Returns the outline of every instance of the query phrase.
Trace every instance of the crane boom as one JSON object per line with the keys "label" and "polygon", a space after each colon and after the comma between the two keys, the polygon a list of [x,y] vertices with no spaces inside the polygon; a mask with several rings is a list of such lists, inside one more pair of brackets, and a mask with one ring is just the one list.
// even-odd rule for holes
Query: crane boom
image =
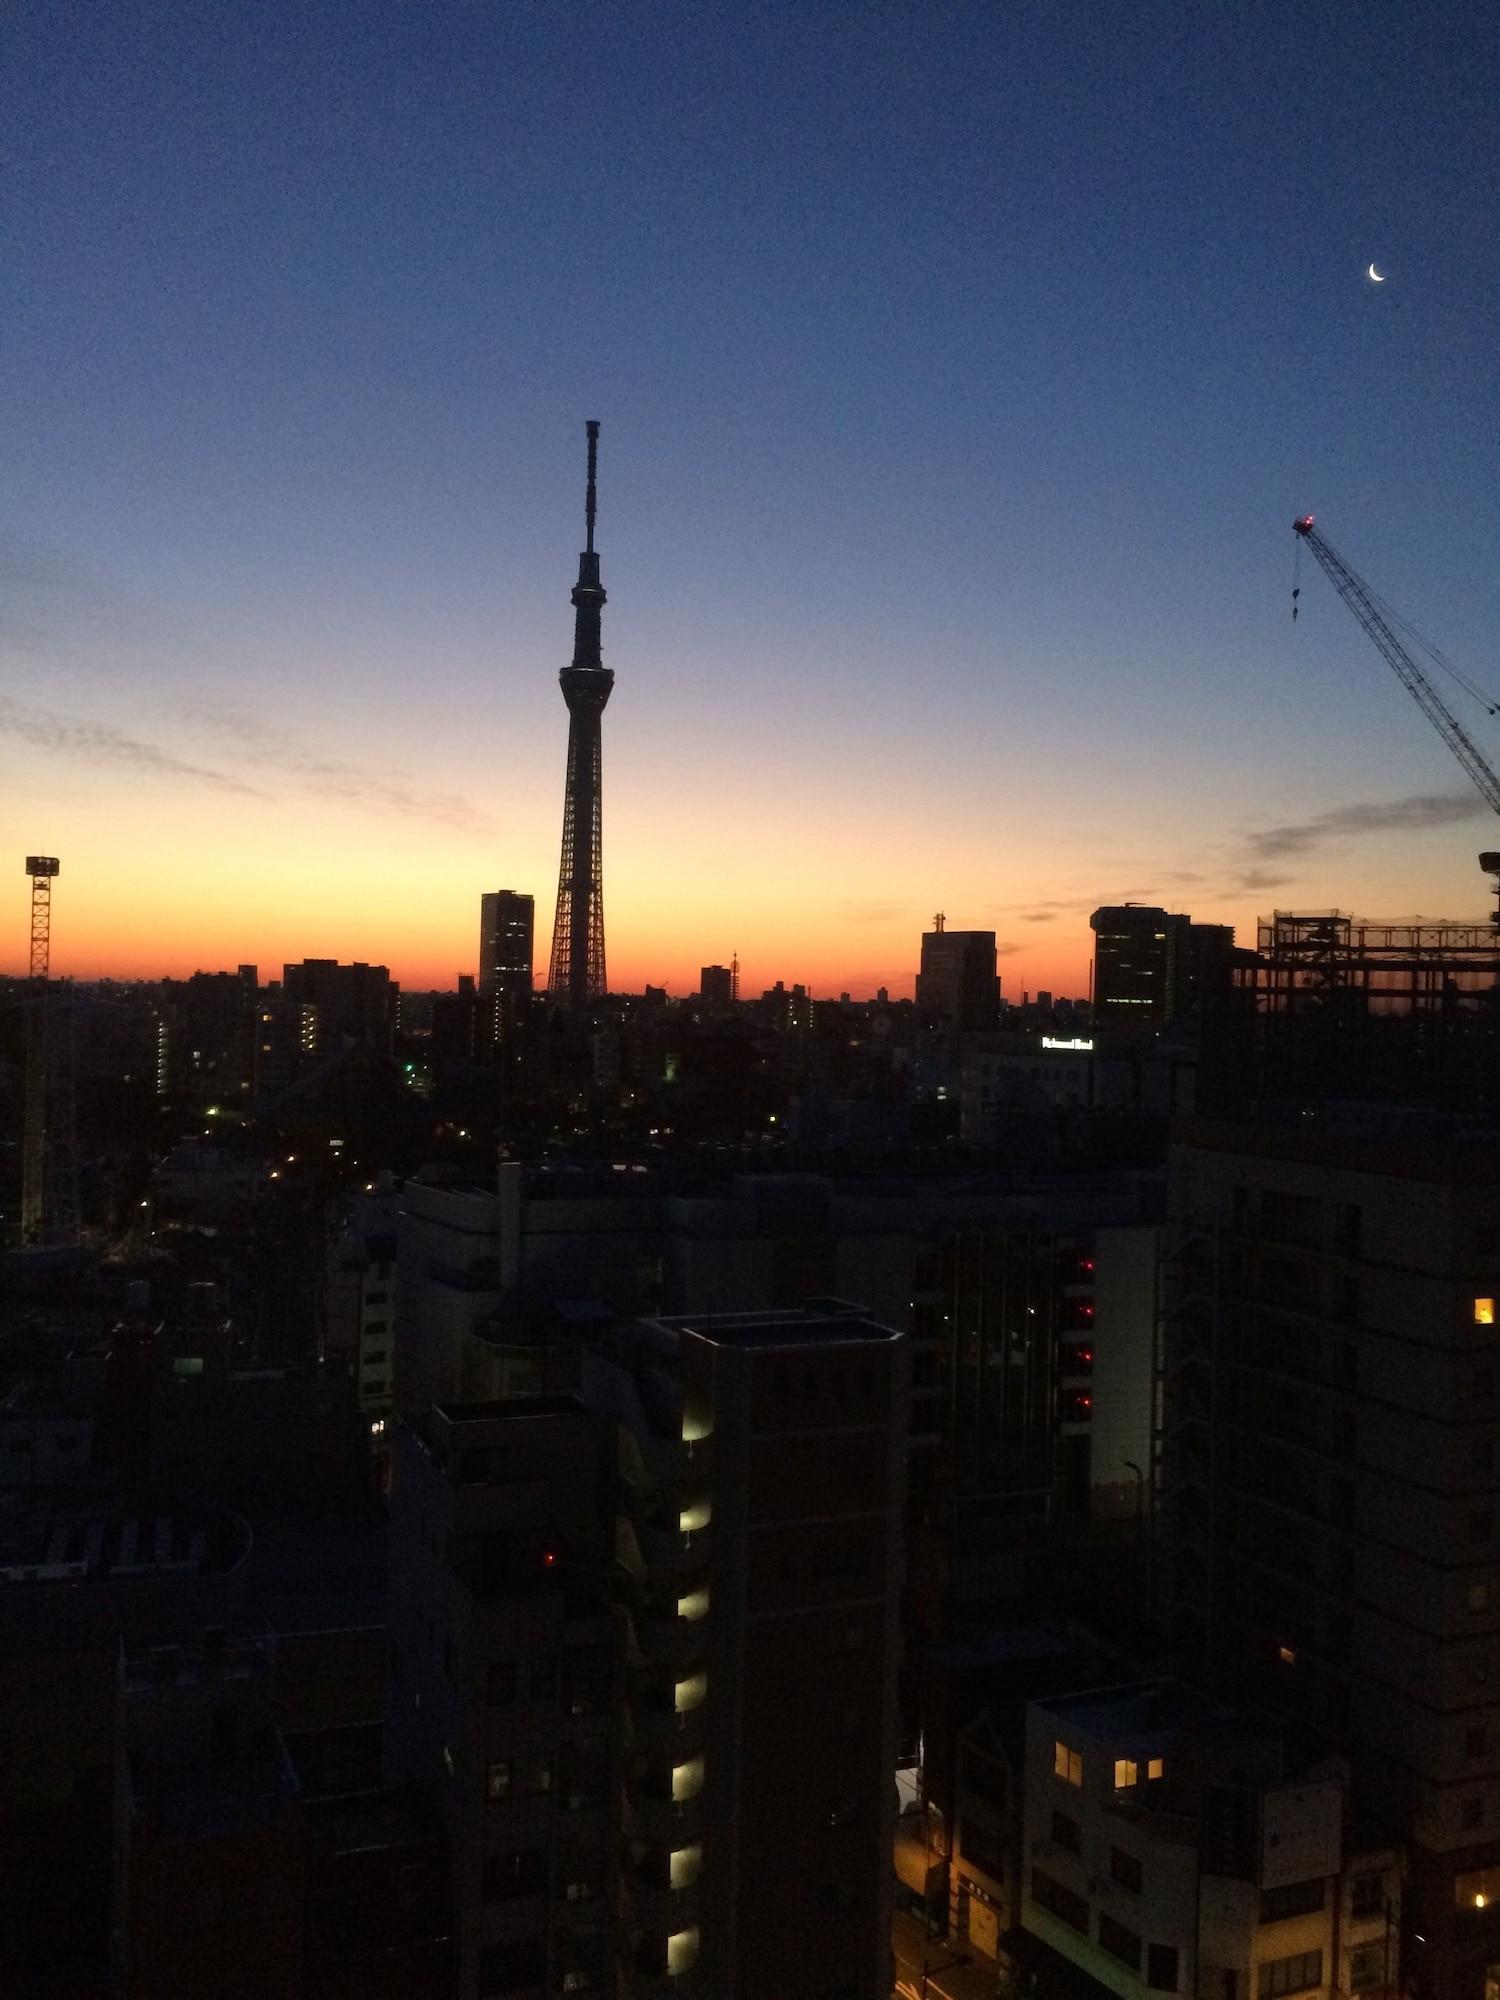
{"label": "crane boom", "polygon": [[1360,577],[1316,529],[1311,515],[1293,521],[1294,531],[1309,548],[1353,614],[1455,756],[1491,809],[1500,814],[1500,778],[1436,691],[1431,682],[1391,628]]}

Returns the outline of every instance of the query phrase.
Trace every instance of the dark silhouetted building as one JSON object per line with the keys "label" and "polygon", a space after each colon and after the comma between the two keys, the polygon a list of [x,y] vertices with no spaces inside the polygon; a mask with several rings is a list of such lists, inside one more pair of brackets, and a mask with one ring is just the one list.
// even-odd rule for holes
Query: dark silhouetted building
{"label": "dark silhouetted building", "polygon": [[1493,1141],[1456,1137],[1453,1121],[1374,1108],[1310,1126],[1186,1124],[1172,1158],[1163,1326],[1162,1607],[1182,1639],[1223,1679],[1350,1755],[1356,1804],[1409,1846],[1410,1959],[1421,1992],[1449,2000],[1486,2000],[1500,1956],[1500,1698],[1494,1670],[1500,1631],[1497,1302],[1500,1297],[1500,1174]]}
{"label": "dark silhouetted building", "polygon": [[933,931],[922,935],[920,969],[915,987],[918,1011],[926,1020],[962,1030],[988,1029],[997,1025],[999,1002],[996,939],[994,931],[959,931],[947,929],[940,915]]}
{"label": "dark silhouetted building", "polygon": [[734,977],[731,969],[717,964],[702,967],[700,974],[700,1000],[705,1014],[724,1015],[732,1009],[734,994]]}
{"label": "dark silhouetted building", "polygon": [[532,992],[532,949],[536,927],[536,901],[512,888],[497,888],[480,897],[480,996],[489,1001],[490,1035],[495,1042],[508,1042],[525,1013]]}
{"label": "dark silhouetted building", "polygon": [[398,987],[391,981],[388,967],[357,962],[344,966],[335,960],[309,959],[284,966],[283,995],[295,1007],[316,1009],[313,1048],[320,1055],[350,1044],[387,1055],[391,1054]]}
{"label": "dark silhouetted building", "polygon": [[1096,939],[1092,999],[1094,1022],[1133,1024],[1171,1021],[1191,1012],[1211,1012],[1229,996],[1235,961],[1233,930],[1228,926],[1194,924],[1190,917],[1151,905],[1100,906],[1089,918]]}

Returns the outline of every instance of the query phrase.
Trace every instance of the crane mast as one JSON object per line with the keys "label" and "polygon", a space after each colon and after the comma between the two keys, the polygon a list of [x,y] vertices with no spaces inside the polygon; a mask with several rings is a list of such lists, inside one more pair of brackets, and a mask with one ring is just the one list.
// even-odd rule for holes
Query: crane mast
{"label": "crane mast", "polygon": [[1310,550],[1360,624],[1448,746],[1491,809],[1500,814],[1500,779],[1474,742],[1446,706],[1429,679],[1389,625],[1363,581],[1317,530],[1310,514],[1293,521],[1294,532]]}

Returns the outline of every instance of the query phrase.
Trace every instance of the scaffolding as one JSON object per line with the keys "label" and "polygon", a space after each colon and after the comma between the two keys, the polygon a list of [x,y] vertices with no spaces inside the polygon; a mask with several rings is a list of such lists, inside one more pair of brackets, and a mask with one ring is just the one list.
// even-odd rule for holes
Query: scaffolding
{"label": "scaffolding", "polygon": [[1314,913],[1277,912],[1259,924],[1253,976],[1258,1048],[1257,1079],[1259,1094],[1323,1098],[1349,1096],[1500,1114],[1500,932],[1485,922],[1366,921],[1332,909]]}
{"label": "scaffolding", "polygon": [[1337,994],[1351,995],[1362,1010],[1374,1015],[1406,1015],[1492,1006],[1500,981],[1500,932],[1488,923],[1370,921],[1332,910],[1308,914],[1279,911],[1259,921],[1256,975],[1257,1011],[1275,1015],[1327,1003]]}

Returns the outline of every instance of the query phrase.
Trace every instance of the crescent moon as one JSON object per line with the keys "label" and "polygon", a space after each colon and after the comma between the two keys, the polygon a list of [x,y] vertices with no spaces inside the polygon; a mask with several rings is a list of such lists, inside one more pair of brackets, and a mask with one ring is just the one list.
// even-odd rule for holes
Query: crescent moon
{"label": "crescent moon", "polygon": [[1377,271],[1375,264],[1371,262],[1368,268],[1368,276],[1370,280],[1376,283],[1382,283],[1386,282],[1385,277]]}

